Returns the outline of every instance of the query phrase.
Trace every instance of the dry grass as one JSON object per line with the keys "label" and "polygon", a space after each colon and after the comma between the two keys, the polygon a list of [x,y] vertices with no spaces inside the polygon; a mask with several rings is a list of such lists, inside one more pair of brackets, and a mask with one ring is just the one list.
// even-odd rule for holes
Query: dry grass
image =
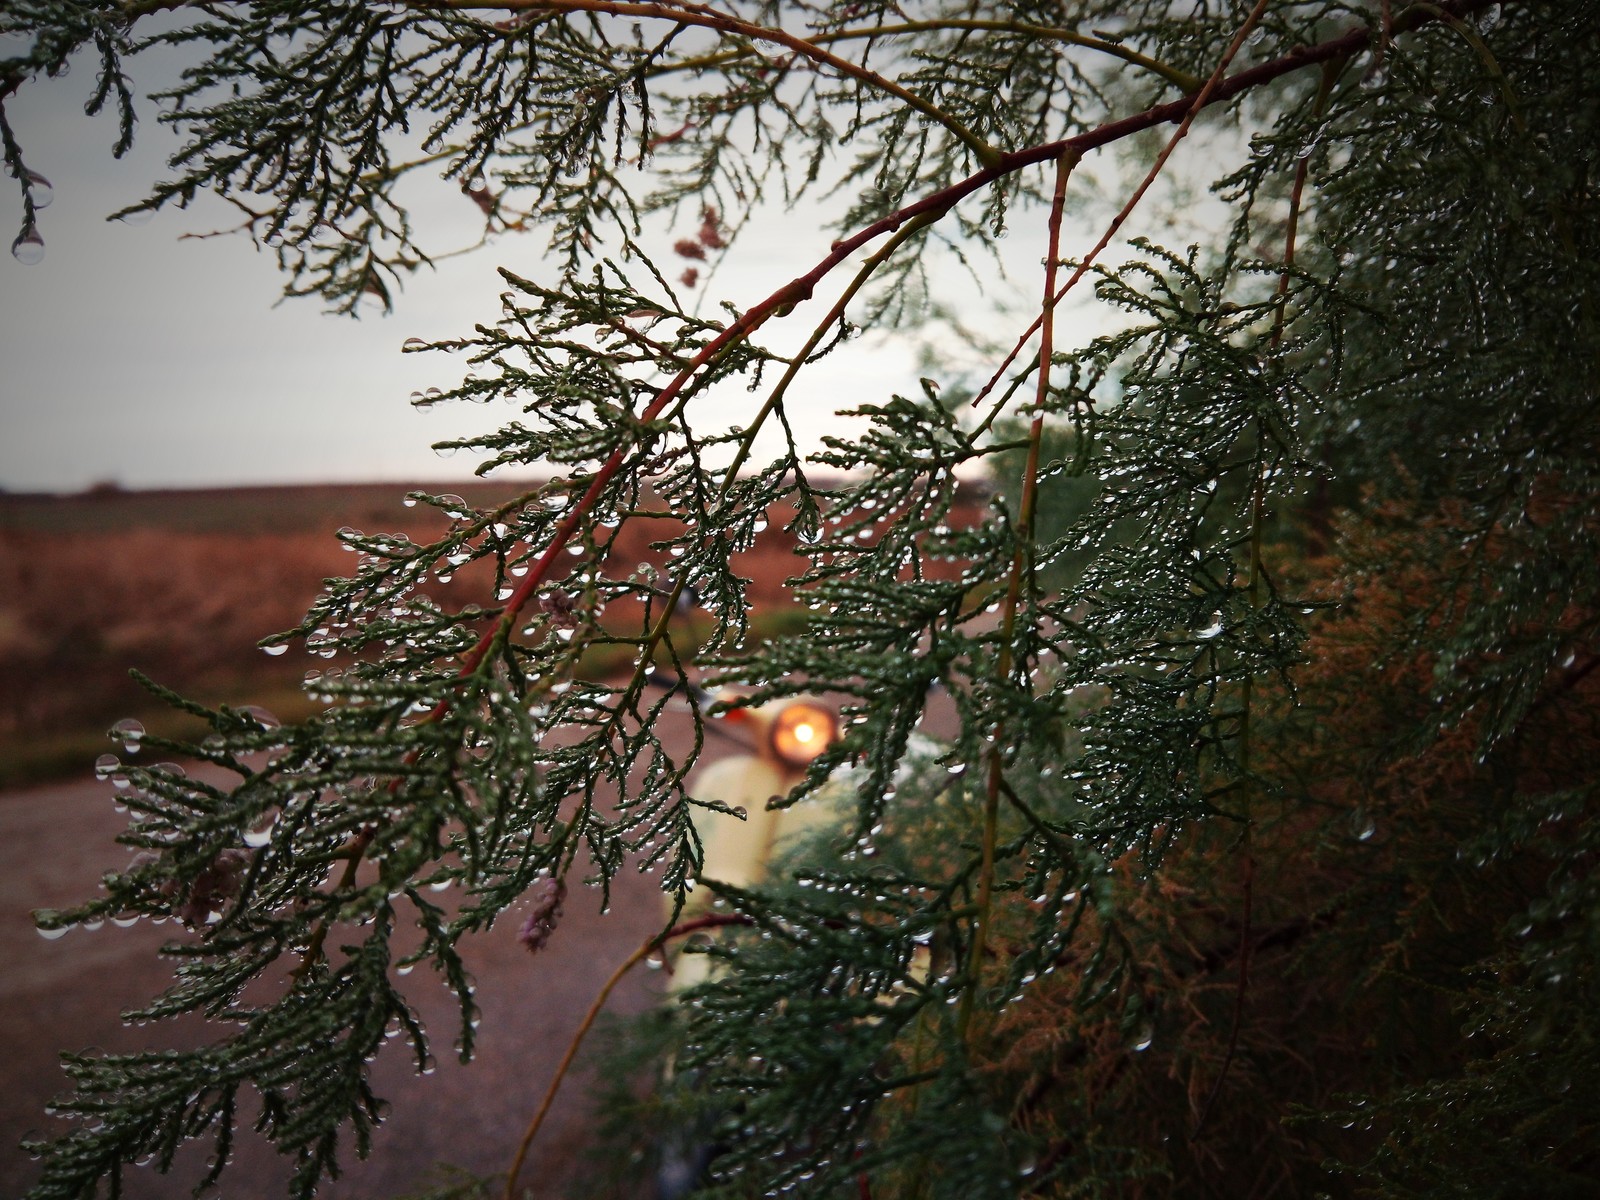
{"label": "dry grass", "polygon": [[[259,639],[297,625],[327,577],[348,573],[356,564],[333,534],[346,524],[368,532],[402,531],[419,541],[438,536],[445,524],[435,509],[401,505],[407,484],[383,484],[145,492],[100,489],[76,496],[0,496],[0,789],[88,770],[95,757],[111,748],[103,733],[114,720],[133,715],[164,737],[197,733],[193,721],[158,705],[128,675],[132,667],[202,703],[263,704],[288,720],[310,712],[299,686],[308,668],[323,665],[296,651],[270,658],[254,647]],[[783,526],[793,514],[776,511],[762,546],[735,559],[733,568],[751,581],[748,591],[758,632],[782,636],[804,625],[784,582],[805,567]],[[665,569],[669,560],[649,544],[677,533],[677,522],[653,519],[630,522],[612,544],[607,566],[625,575],[643,560]],[[484,566],[475,563],[429,593],[445,604],[487,601],[490,583]],[[455,492],[477,506],[499,503],[526,490],[516,482],[474,483],[422,487],[431,493]],[[638,615],[618,604],[607,616],[608,625]],[[960,511],[961,523],[979,519],[975,502]],[[603,672],[609,664],[598,653],[585,671]],[[689,616],[687,641],[703,632]]]}
{"label": "dry grass", "polygon": [[[347,572],[354,563],[332,534],[342,524],[426,533],[431,515],[402,508],[405,485],[93,494],[63,497],[0,496],[0,787],[86,770],[95,756],[109,748],[102,734],[109,722],[132,714],[167,735],[185,732],[185,723],[157,705],[127,674],[135,666],[159,681],[209,703],[266,703],[288,718],[306,707],[297,687],[308,664],[295,653],[272,659],[254,648],[258,639],[297,624],[326,577]],[[454,487],[471,498],[504,497],[511,488]]]}

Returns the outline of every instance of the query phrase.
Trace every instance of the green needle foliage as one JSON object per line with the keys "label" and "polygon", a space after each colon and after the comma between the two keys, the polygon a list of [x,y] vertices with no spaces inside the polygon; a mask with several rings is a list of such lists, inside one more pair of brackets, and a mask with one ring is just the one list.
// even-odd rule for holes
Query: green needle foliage
{"label": "green needle foliage", "polygon": [[[694,1195],[891,1197],[1376,1195],[1582,1196],[1599,1189],[1596,844],[1600,290],[1600,6],[1568,0],[1090,0],[1016,5],[554,1],[540,4],[14,0],[0,14],[0,136],[25,204],[18,257],[39,243],[38,185],[3,100],[79,55],[98,64],[88,108],[118,112],[123,150],[134,132],[133,64],[152,46],[182,46],[191,66],[157,104],[185,142],[143,209],[227,196],[302,293],[342,311],[391,306],[398,282],[430,260],[395,190],[414,171],[443,172],[479,204],[489,234],[532,230],[552,251],[541,279],[507,273],[497,314],[461,338],[407,348],[464,354],[471,371],[442,399],[502,404],[519,415],[466,447],[487,469],[529,467],[549,482],[490,511],[424,495],[450,522],[434,542],[343,530],[360,564],[281,637],[329,658],[318,716],[288,728],[252,710],[199,709],[212,734],[183,751],[232,774],[224,788],[159,767],[126,766],[135,862],[78,910],[37,914],[46,931],[109,918],[177,919],[174,985],[137,1018],[204,1014],[218,1035],[200,1051],[68,1058],[72,1131],[47,1145],[34,1200],[115,1195],[124,1169],[208,1137],[221,1175],[241,1107],[295,1165],[291,1194],[309,1197],[382,1117],[367,1067],[392,1034],[425,1071],[433,1051],[401,976],[425,964],[460,998],[455,1052],[470,1059],[476,1008],[460,945],[534,899],[549,920],[564,887],[646,864],[678,909],[710,892],[712,974],[650,1028],[672,1058],[644,1112],[687,1111],[680,1139],[707,1151]],[[845,697],[843,733],[781,804],[833,804],[838,820],[751,889],[705,877],[701,829],[743,815],[689,789],[702,746],[662,741],[658,717],[726,685],[749,704],[822,691]],[[853,396],[854,433],[807,451],[792,434],[790,382],[864,330],[927,320],[930,263],[975,258],[1008,227],[1047,235],[1037,322],[915,395]],[[1109,259],[1062,220],[1085,160],[1171,144],[1203,127],[1226,224],[1208,244],[1173,249],[1135,235]],[[652,221],[699,220],[679,255],[712,264],[760,249],[739,239],[758,202],[831,204],[813,270],[711,314],[648,248]],[[761,640],[734,556],[773,538],[799,544],[806,636]],[[1073,338],[1052,298],[1079,283],[1123,318],[1101,337]],[[620,530],[650,521],[668,570],[619,558]],[[481,604],[444,607],[424,590],[462,570],[483,583]],[[707,391],[747,388],[745,427],[708,424]],[[579,670],[592,647],[621,647],[629,670],[599,683]],[[1139,230],[1131,181],[1102,216],[1109,233]],[[969,520],[960,480],[989,475],[1001,494]],[[954,706],[956,734],[936,742],[923,732],[930,703]],[[644,1162],[666,1144],[614,1120]],[[685,603],[711,614],[691,636]]]}

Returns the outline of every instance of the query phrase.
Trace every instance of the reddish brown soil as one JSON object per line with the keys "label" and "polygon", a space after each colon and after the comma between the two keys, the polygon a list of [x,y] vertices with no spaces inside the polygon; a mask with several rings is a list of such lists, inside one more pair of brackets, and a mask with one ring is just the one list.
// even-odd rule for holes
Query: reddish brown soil
{"label": "reddish brown soil", "polygon": [[[205,703],[264,703],[288,719],[305,708],[298,687],[307,669],[321,664],[297,649],[273,658],[254,648],[259,639],[297,625],[327,577],[346,574],[355,563],[332,533],[340,527],[409,534],[414,540],[433,539],[445,529],[445,520],[433,508],[401,506],[407,484],[99,493],[70,496],[0,496],[0,789],[60,777],[108,748],[102,732],[120,717],[135,716],[165,734],[193,733],[128,677],[135,666],[162,684]],[[777,513],[757,549],[734,560],[735,570],[751,580],[749,596],[758,614],[772,614],[785,604],[784,581],[804,567],[783,527],[789,514]],[[612,548],[611,560],[626,575],[638,561],[666,562],[650,542],[674,535],[674,521],[630,522]],[[472,564],[449,585],[430,586],[429,593],[445,604],[490,603],[487,564]],[[423,488],[432,493],[454,492],[479,505],[498,503],[525,490],[512,483],[478,483]]]}

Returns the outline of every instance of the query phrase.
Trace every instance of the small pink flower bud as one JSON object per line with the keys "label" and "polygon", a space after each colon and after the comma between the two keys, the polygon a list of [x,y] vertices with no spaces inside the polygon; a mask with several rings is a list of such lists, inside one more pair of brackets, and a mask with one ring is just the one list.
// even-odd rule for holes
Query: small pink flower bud
{"label": "small pink flower bud", "polygon": [[518,939],[531,953],[536,953],[543,948],[551,935],[561,914],[566,889],[563,880],[545,876],[529,889],[528,896],[532,904],[528,916],[519,932]]}
{"label": "small pink flower bud", "polygon": [[244,874],[249,862],[248,856],[240,850],[226,850],[219,854],[212,863],[196,876],[183,903],[174,910],[174,916],[191,927],[204,926],[213,912],[219,912],[238,896]]}

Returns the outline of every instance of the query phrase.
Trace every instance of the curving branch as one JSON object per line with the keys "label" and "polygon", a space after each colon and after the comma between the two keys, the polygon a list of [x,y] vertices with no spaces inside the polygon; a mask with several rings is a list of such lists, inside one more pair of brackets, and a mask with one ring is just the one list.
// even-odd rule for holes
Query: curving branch
{"label": "curving branch", "polygon": [[[1102,250],[1148,187],[1198,113],[1293,72],[1351,57],[1371,45],[1372,31],[1359,29],[1222,78],[1242,39],[1238,39],[1200,95],[1157,105],[1075,136],[1000,155],[997,162],[837,241],[815,267],[773,291],[713,339],[663,387],[639,416],[641,426],[656,420],[678,400],[698,374],[731,347],[750,337],[770,319],[786,315],[811,296],[817,286],[856,251],[879,237],[934,220],[1000,178],[1040,163],[1076,158],[1147,129],[1175,121],[1180,127],[1149,175],[1095,249]],[[569,508],[541,555],[507,600],[497,620],[465,655],[457,677],[461,683],[474,677],[496,648],[505,644],[527,604],[545,582],[576,534],[585,527],[600,497],[633,456],[648,453],[647,446],[617,448],[596,471],[579,500]],[[714,19],[695,9],[656,4],[612,4],[599,0],[557,0],[554,4],[518,6],[667,17],[708,24]],[[1436,12],[1468,13],[1488,0],[1459,0],[1450,9],[1410,8],[1395,19],[1396,32],[1404,32],[1441,19]],[[1024,334],[977,399],[983,398],[1087,266],[1082,264]],[[446,695],[421,720],[434,722],[448,713],[454,701]],[[344,876],[353,880],[355,867],[368,842],[357,842]],[[1266,1],[1259,0],[1251,25]],[[320,937],[312,950],[320,952]]]}

